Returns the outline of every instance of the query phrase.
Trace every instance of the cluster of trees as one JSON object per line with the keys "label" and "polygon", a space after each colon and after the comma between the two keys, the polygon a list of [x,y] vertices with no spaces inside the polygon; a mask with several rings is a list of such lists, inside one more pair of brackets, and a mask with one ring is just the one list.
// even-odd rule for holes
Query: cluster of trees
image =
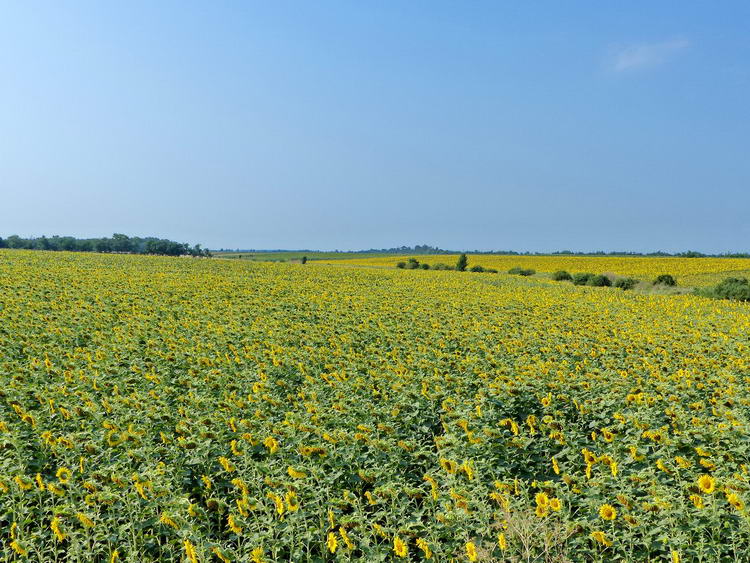
{"label": "cluster of trees", "polygon": [[180,243],[166,239],[161,239],[154,237],[130,237],[123,234],[116,233],[111,237],[79,239],[71,236],[62,236],[22,238],[17,235],[13,235],[4,239],[0,237],[0,248],[39,250],[117,253],[152,254],[174,256],[188,255],[193,256],[211,256],[209,249],[202,249],[200,243],[192,246],[186,243]]}

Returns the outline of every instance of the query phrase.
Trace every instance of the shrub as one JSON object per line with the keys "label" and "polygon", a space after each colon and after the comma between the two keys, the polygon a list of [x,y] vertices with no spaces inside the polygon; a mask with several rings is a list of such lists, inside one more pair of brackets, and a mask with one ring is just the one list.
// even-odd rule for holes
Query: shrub
{"label": "shrub", "polygon": [[426,263],[421,263],[420,265],[421,269],[425,270],[429,270],[430,269],[430,265]]}
{"label": "shrub", "polygon": [[558,270],[552,274],[552,279],[555,281],[559,281],[572,280],[572,276],[567,271],[563,270]]}
{"label": "shrub", "polygon": [[438,263],[433,266],[432,267],[433,270],[452,270],[454,269],[450,266],[446,264],[442,263]]}
{"label": "shrub", "polygon": [[519,267],[515,267],[508,270],[509,274],[525,276],[530,276],[536,273],[537,272],[533,269],[523,269]]}
{"label": "shrub", "polygon": [[607,276],[599,274],[599,275],[590,276],[586,283],[587,286],[600,287],[608,287],[612,285],[611,280]]}
{"label": "shrub", "polygon": [[401,261],[396,264],[396,267],[400,269],[404,269],[406,265],[406,263],[402,261]]}
{"label": "shrub", "polygon": [[674,286],[676,285],[676,281],[674,277],[669,274],[661,274],[653,281],[653,285],[657,285]]}
{"label": "shrub", "polygon": [[576,273],[572,275],[572,280],[575,285],[586,285],[589,279],[595,275],[591,273]]}
{"label": "shrub", "polygon": [[485,272],[485,269],[480,265],[475,265],[469,270],[472,272]]}
{"label": "shrub", "polygon": [[750,301],[750,283],[747,278],[738,278],[730,277],[723,280],[715,286],[710,288],[698,291],[698,294],[719,299],[727,299],[743,301]]}
{"label": "shrub", "polygon": [[619,288],[623,290],[630,290],[634,288],[639,282],[639,280],[632,278],[618,278],[614,283],[614,287]]}
{"label": "shrub", "polygon": [[407,261],[406,265],[406,269],[417,269],[421,266],[420,265],[419,261],[415,258],[409,258]]}
{"label": "shrub", "polygon": [[467,257],[465,253],[463,253],[459,256],[455,269],[458,271],[465,271],[467,267],[468,263],[468,261]]}
{"label": "shrub", "polygon": [[498,273],[498,270],[493,268],[486,268],[483,270],[487,273]]}

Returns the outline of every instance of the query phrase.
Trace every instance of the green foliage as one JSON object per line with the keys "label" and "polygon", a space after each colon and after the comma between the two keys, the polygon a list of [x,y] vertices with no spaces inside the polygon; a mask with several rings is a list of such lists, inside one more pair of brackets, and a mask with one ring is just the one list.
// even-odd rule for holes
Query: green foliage
{"label": "green foliage", "polygon": [[614,283],[614,287],[619,288],[623,290],[630,290],[634,288],[639,282],[639,280],[635,278],[631,278],[620,278],[616,279]]}
{"label": "green foliage", "polygon": [[430,265],[426,263],[421,263],[420,265],[421,269],[425,270],[429,270],[430,269]]}
{"label": "green foliage", "polygon": [[415,258],[412,257],[407,260],[405,268],[408,269],[417,269],[421,266],[420,265],[419,261]]}
{"label": "green foliage", "polygon": [[653,285],[657,285],[674,286],[676,285],[676,280],[672,275],[668,274],[661,274],[653,281]]}
{"label": "green foliage", "polygon": [[465,271],[467,267],[468,263],[468,259],[466,254],[462,253],[459,257],[457,261],[455,269],[458,271]]}
{"label": "green foliage", "polygon": [[696,291],[697,294],[708,297],[719,299],[724,299],[744,301],[750,301],[750,283],[747,278],[739,278],[731,277],[723,280],[715,286]]}
{"label": "green foliage", "polygon": [[509,268],[508,273],[513,275],[528,276],[534,275],[537,272],[533,269],[525,269],[518,267],[514,267],[510,269]]}
{"label": "green foliage", "polygon": [[572,275],[572,280],[575,285],[586,285],[590,278],[594,277],[594,273],[576,273]]}
{"label": "green foliage", "polygon": [[446,264],[442,263],[438,263],[433,266],[432,267],[433,270],[453,270],[454,268]]}
{"label": "green foliage", "polygon": [[563,281],[572,280],[572,277],[569,272],[568,272],[564,270],[557,270],[559,271],[555,271],[552,275],[552,279],[555,281]]}
{"label": "green foliage", "polygon": [[402,261],[401,261],[396,264],[396,268],[403,269],[406,267],[406,263]]}
{"label": "green foliage", "polygon": [[485,272],[485,268],[480,265],[475,265],[469,270],[472,272],[479,272],[477,273]]}
{"label": "green foliage", "polygon": [[586,283],[587,286],[600,287],[608,287],[612,285],[611,280],[606,276],[601,274],[590,276]]}
{"label": "green foliage", "polygon": [[307,262],[307,256],[303,256],[301,259],[301,263],[304,264],[308,263]]}
{"label": "green foliage", "polygon": [[12,235],[4,240],[0,239],[0,248],[54,251],[117,253],[155,254],[159,255],[178,256],[186,255],[197,256],[211,256],[210,251],[201,248],[200,243],[192,247],[186,243],[179,243],[171,240],[152,237],[131,237],[116,232],[111,238],[105,237],[100,238],[80,239],[70,236],[62,236],[22,238],[17,235]]}

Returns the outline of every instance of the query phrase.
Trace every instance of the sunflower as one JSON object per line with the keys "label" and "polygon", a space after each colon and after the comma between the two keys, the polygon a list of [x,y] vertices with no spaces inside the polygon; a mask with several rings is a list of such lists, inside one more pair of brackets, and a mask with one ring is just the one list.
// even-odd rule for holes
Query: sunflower
{"label": "sunflower", "polygon": [[732,493],[727,495],[727,500],[731,506],[733,506],[736,510],[740,511],[744,509],[744,503],[740,497],[736,493]]}
{"label": "sunflower", "polygon": [[590,533],[590,537],[597,542],[608,547],[612,546],[612,542],[607,539],[605,534],[601,531],[595,531]]}
{"label": "sunflower", "polygon": [[475,544],[472,542],[466,542],[465,547],[468,559],[473,562],[477,560],[477,553]]}
{"label": "sunflower", "polygon": [[421,538],[417,538],[416,543],[417,547],[422,550],[424,555],[425,559],[429,559],[433,556],[430,548],[427,542]]}
{"label": "sunflower", "polygon": [[393,547],[395,554],[399,557],[403,558],[407,557],[408,553],[408,548],[405,542],[398,536],[394,536],[393,543]]}
{"label": "sunflower", "polygon": [[599,515],[602,519],[606,520],[611,521],[615,520],[617,516],[617,511],[611,504],[605,504],[600,507],[599,511]]}
{"label": "sunflower", "polygon": [[326,544],[328,549],[331,553],[335,553],[336,550],[338,545],[338,540],[337,542],[336,536],[333,532],[329,532],[327,536],[327,540]]}
{"label": "sunflower", "polygon": [[711,475],[705,474],[698,479],[697,484],[701,491],[707,494],[711,494],[715,491],[716,483],[714,478]]}
{"label": "sunflower", "polygon": [[499,533],[498,538],[498,544],[501,550],[506,550],[507,548],[507,541],[504,533]]}

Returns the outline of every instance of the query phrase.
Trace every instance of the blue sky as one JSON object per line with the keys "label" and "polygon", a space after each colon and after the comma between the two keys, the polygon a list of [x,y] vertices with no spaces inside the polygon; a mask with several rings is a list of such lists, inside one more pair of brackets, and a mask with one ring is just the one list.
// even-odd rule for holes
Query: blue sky
{"label": "blue sky", "polygon": [[162,236],[213,247],[351,249],[428,243],[452,249],[750,251],[750,2],[439,2],[434,0],[407,2],[0,2],[0,234],[103,236],[113,232]]}

